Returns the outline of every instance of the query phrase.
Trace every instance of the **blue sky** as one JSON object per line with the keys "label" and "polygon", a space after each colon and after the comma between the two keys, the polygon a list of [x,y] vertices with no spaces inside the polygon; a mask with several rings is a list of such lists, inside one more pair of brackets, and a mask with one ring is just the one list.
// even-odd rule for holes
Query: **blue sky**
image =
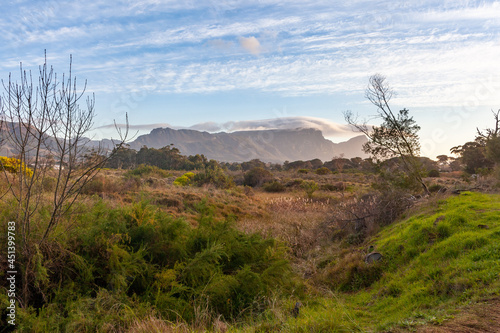
{"label": "blue sky", "polygon": [[81,84],[87,79],[87,91],[96,94],[96,137],[108,136],[112,133],[107,126],[114,121],[123,122],[127,111],[133,129],[147,132],[154,127],[165,126],[213,131],[308,126],[319,128],[332,140],[339,141],[354,135],[345,125],[342,111],[351,110],[367,118],[376,111],[363,96],[369,77],[376,73],[383,74],[397,94],[392,103],[395,109],[406,107],[421,126],[422,153],[430,157],[449,152],[449,148],[473,139],[476,127],[483,128],[490,126],[492,121],[491,109],[500,109],[500,1],[384,1],[322,1],[280,1],[268,0],[246,1],[101,0],[91,1],[41,1],[3,0],[0,22],[0,77],[6,79],[11,71],[16,76],[21,60],[24,67],[36,71],[46,48],[49,62],[58,73],[67,72],[69,55],[73,54],[73,70]]}

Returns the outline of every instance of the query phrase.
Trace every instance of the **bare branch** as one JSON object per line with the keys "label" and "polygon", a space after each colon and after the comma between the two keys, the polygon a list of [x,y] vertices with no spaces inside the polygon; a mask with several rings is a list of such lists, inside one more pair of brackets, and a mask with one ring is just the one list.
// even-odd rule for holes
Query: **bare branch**
{"label": "bare branch", "polygon": [[[25,71],[20,63],[20,81],[15,83],[10,74],[8,81],[2,81],[4,92],[0,98],[1,118],[0,128],[2,135],[0,143],[8,145],[12,155],[19,159],[19,169],[14,176],[9,174],[3,166],[2,172],[8,184],[9,198],[15,200],[20,235],[23,260],[28,266],[32,258],[34,244],[40,245],[47,240],[63,217],[69,212],[79,196],[84,186],[95,177],[105,163],[112,155],[107,153],[103,146],[93,150],[89,145],[90,140],[84,136],[92,129],[95,113],[95,95],[86,98],[86,108],[81,108],[79,103],[86,94],[86,81],[82,90],[78,90],[77,81],[72,72],[72,57],[70,56],[68,75],[63,74],[59,83],[53,68],[47,65],[47,56],[39,69],[37,85],[34,84],[31,72]],[[47,199],[43,199],[43,181],[48,177],[55,177],[56,183],[51,199],[50,218],[46,221],[38,222],[34,217],[42,204],[47,205]],[[33,278],[26,269],[23,281],[22,304],[28,304],[30,295],[28,287]],[[116,146],[121,147],[127,139],[128,131],[128,117],[125,131],[118,131],[120,139]],[[32,222],[37,221],[37,232],[32,234]],[[26,172],[27,165],[31,167],[32,175]],[[53,168],[54,163],[58,169]]]}

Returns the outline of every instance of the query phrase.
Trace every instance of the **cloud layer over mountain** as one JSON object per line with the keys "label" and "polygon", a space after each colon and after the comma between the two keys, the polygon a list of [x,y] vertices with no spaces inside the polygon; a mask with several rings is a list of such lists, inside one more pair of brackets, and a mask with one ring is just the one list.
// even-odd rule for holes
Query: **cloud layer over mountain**
{"label": "cloud layer over mountain", "polygon": [[[349,125],[339,124],[325,119],[314,117],[284,117],[280,118],[258,120],[236,121],[227,122],[223,123],[211,122],[200,123],[187,127],[172,126],[168,124],[164,123],[137,125],[130,125],[130,130],[149,131],[158,128],[189,129],[200,131],[206,131],[211,133],[220,132],[250,131],[265,130],[272,130],[295,129],[299,128],[306,129],[310,128],[320,130],[325,137],[352,137],[359,134],[354,132]],[[109,128],[113,129],[114,125],[107,125],[97,128],[100,129]],[[120,127],[124,127],[124,124],[120,124]]]}

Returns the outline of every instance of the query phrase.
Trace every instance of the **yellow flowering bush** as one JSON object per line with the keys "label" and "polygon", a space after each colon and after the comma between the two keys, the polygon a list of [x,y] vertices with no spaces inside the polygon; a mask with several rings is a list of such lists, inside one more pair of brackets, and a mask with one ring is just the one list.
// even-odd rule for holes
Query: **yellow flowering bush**
{"label": "yellow flowering bush", "polygon": [[18,159],[1,156],[0,157],[0,165],[2,169],[6,171],[15,174],[17,174],[21,169],[25,175],[29,177],[33,176],[33,171]]}

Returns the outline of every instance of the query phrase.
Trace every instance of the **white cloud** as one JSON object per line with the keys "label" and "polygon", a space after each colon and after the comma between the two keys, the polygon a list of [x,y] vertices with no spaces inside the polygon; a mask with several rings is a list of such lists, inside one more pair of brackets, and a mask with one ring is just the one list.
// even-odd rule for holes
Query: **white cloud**
{"label": "white cloud", "polygon": [[[298,116],[291,116],[269,119],[237,121],[233,121],[221,123],[213,122],[205,122],[186,127],[178,126],[174,126],[164,123],[129,125],[129,131],[139,131],[142,133],[158,128],[190,129],[192,130],[212,132],[230,132],[245,131],[268,130],[276,130],[306,128],[311,128],[320,130],[324,136],[335,138],[336,137],[350,137],[356,135],[352,130],[350,126],[344,124],[340,124],[327,119],[314,117]],[[116,127],[113,123],[95,128],[94,130],[112,130]],[[125,123],[116,125],[121,128],[125,128]]]}
{"label": "white cloud", "polygon": [[[168,127],[173,128],[170,124],[166,123],[156,123],[154,124],[129,124],[128,128],[132,131],[136,130],[139,131],[148,131],[158,128],[166,128]],[[115,129],[116,127],[121,128],[126,128],[126,124],[106,124],[108,125],[103,125],[95,128],[92,130],[96,130]]]}
{"label": "white cloud", "polygon": [[434,22],[456,21],[463,20],[490,20],[488,19],[498,20],[500,16],[500,2],[496,1],[490,3],[485,3],[480,6],[476,7],[465,6],[461,8],[456,9],[442,10],[431,10],[426,12],[422,12],[422,13],[416,17],[420,18],[425,21]]}
{"label": "white cloud", "polygon": [[313,128],[321,131],[325,136],[336,137],[352,136],[353,134],[351,128],[347,125],[340,124],[326,119],[314,117],[297,116],[295,117],[284,117],[278,118],[257,120],[235,121],[221,123],[209,122],[197,124],[189,127],[191,129],[213,132],[222,131],[228,132],[243,131],[265,130],[280,129]]}
{"label": "white cloud", "polygon": [[258,55],[262,52],[262,48],[259,41],[254,36],[246,38],[244,37],[240,37],[239,41],[241,46],[247,51],[252,54],[254,55]]}

